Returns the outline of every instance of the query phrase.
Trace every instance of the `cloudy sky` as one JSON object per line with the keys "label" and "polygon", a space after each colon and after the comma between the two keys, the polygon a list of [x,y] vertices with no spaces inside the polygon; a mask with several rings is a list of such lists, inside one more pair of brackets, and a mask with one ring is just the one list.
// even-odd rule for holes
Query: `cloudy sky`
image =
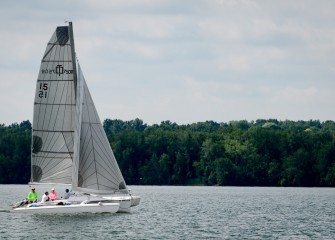
{"label": "cloudy sky", "polygon": [[244,0],[108,0],[48,1],[40,0],[24,1],[0,1],[0,34],[1,38],[0,79],[0,123],[9,124],[26,120],[32,120],[35,86],[41,59],[48,41],[57,26],[65,25],[64,21],[73,21],[76,52],[101,119],[116,119],[128,120],[139,118],[149,125],[167,120],[181,124],[210,120],[221,122],[275,118],[279,120],[335,120],[335,1]]}

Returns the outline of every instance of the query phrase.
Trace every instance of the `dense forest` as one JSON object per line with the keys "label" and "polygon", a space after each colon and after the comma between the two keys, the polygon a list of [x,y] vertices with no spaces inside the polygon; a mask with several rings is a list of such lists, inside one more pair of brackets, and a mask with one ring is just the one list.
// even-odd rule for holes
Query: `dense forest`
{"label": "dense forest", "polygon": [[[160,185],[209,185],[232,186],[312,186],[335,187],[335,121],[279,121],[275,119],[261,119],[249,122],[245,120],[226,123],[219,123],[211,121],[182,125],[167,121],[149,126],[139,119],[128,121],[105,119],[103,125],[127,184]],[[0,183],[4,184],[13,183],[28,183],[30,175],[31,122],[25,121],[19,124],[0,125]]]}

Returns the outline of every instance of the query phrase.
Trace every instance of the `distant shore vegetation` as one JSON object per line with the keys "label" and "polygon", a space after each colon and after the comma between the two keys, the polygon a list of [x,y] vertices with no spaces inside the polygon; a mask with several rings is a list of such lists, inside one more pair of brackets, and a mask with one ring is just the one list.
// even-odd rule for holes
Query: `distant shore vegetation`
{"label": "distant shore vegetation", "polygon": [[[335,122],[330,120],[322,122],[317,120],[303,121],[281,121],[274,119],[259,119],[255,121],[248,121],[244,120],[221,123],[210,121],[179,125],[170,121],[163,121],[159,124],[148,125],[139,119],[128,121],[107,119],[102,123],[126,182],[130,185],[199,185],[240,186],[286,186],[309,187],[335,187]],[[16,123],[6,126],[0,123],[0,184],[26,184],[30,179],[31,122],[23,120],[20,124]]]}

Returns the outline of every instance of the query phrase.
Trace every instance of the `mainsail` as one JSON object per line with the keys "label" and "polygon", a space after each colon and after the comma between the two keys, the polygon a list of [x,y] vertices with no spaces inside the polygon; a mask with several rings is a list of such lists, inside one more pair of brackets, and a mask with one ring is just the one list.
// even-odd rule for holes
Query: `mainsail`
{"label": "mainsail", "polygon": [[127,189],[126,185],[103,128],[80,67],[75,59],[72,26],[71,22],[69,27],[58,27],[49,42],[43,58],[37,84],[35,99],[33,129],[32,166],[31,181],[45,183],[71,183],[73,190],[97,194],[111,194],[119,190]]}
{"label": "mainsail", "polygon": [[68,26],[63,27],[58,27],[48,43],[44,56],[43,56],[37,82],[34,106],[33,131],[32,144],[32,157],[31,182],[64,183],[71,183],[72,164],[73,152],[73,143],[75,102],[74,79],[72,51],[69,39],[69,35]]}

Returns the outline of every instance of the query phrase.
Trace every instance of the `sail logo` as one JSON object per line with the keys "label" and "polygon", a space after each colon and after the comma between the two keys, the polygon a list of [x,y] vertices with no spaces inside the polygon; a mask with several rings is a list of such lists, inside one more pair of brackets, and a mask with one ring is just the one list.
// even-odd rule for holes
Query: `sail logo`
{"label": "sail logo", "polygon": [[58,76],[65,74],[72,74],[73,72],[73,70],[66,69],[63,67],[64,66],[59,64],[59,65],[56,66],[55,69],[42,69],[42,74],[58,74]]}
{"label": "sail logo", "polygon": [[62,65],[57,65],[56,68],[56,75],[57,73],[60,77],[60,74],[63,74],[64,73],[64,69]]}

